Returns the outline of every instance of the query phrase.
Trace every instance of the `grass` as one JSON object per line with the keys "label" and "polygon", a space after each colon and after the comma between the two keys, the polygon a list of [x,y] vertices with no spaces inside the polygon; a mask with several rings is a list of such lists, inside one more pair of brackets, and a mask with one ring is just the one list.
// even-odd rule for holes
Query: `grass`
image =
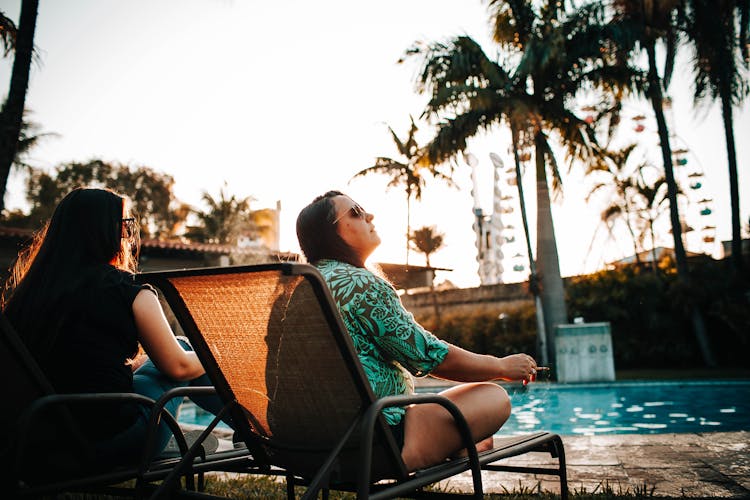
{"label": "grass", "polygon": [[[268,477],[258,476],[246,476],[230,479],[219,479],[211,478],[207,480],[206,491],[211,494],[239,500],[260,498],[279,499],[286,499],[285,487],[284,483]],[[614,487],[608,483],[602,483],[593,490],[588,492],[585,488],[571,490],[569,497],[576,500],[630,500],[650,498],[654,498],[654,488],[643,486],[632,489],[624,488],[620,485]],[[484,495],[484,499],[511,500],[551,500],[561,497],[556,494],[540,491],[536,488],[521,487],[506,489],[502,494],[494,493]],[[356,497],[353,493],[331,491],[330,496],[331,500],[352,500]],[[305,492],[303,487],[296,487],[295,492],[298,499]],[[452,489],[443,490],[438,487],[432,491],[452,493]],[[658,497],[662,499],[667,497]]]}
{"label": "grass", "polygon": [[[266,476],[245,476],[223,479],[212,477],[206,479],[206,492],[228,498],[286,498],[286,487],[284,483],[276,479]],[[608,483],[602,483],[593,490],[588,492],[585,488],[571,491],[570,498],[578,500],[596,500],[653,498],[655,489],[644,486],[633,489],[623,487],[619,485],[613,486]],[[528,500],[533,499],[555,499],[561,496],[547,492],[541,492],[536,488],[519,486],[511,489],[506,489],[502,494],[490,493],[484,495],[484,499]],[[355,499],[355,494],[346,492],[332,491],[330,497],[333,500]],[[297,498],[301,497],[305,490],[301,487],[296,487],[295,491]],[[452,492],[450,490],[443,490],[438,487],[436,491]]]}
{"label": "grass", "polygon": [[[216,476],[210,476],[206,478],[206,493],[236,500],[275,499],[286,499],[286,487],[284,482],[268,476],[238,475],[231,478],[223,478]],[[645,486],[633,488],[624,488],[620,485],[613,486],[605,482],[590,491],[583,488],[570,491],[570,498],[576,500],[630,500],[654,498],[654,488]],[[507,489],[501,494],[493,493],[484,495],[484,499],[511,500],[553,500],[560,496],[549,492],[540,491],[536,488],[531,488],[520,486],[512,489]],[[54,497],[59,499],[76,500],[110,499],[121,498],[113,496],[88,494],[65,494]],[[330,491],[330,500],[354,500],[354,493]],[[304,487],[295,487],[296,498],[300,498],[304,492]],[[438,487],[432,491],[450,493],[454,492],[450,490],[443,490]],[[661,500],[668,500],[668,497],[657,497]]]}

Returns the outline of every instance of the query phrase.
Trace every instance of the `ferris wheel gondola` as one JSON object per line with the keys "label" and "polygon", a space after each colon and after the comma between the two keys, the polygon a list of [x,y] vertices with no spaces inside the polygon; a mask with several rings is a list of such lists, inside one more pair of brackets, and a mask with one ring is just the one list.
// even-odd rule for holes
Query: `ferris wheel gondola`
{"label": "ferris wheel gondola", "polygon": [[[672,149],[672,165],[675,178],[681,188],[680,192],[682,196],[678,197],[680,215],[683,220],[684,235],[686,248],[694,252],[712,254],[716,253],[716,226],[713,220],[715,216],[714,202],[712,197],[706,196],[707,188],[705,175],[699,160],[689,146],[676,132],[674,121],[670,119],[669,130]],[[650,131],[646,114],[639,113],[630,119],[635,123],[634,129],[637,133],[652,132],[656,133],[656,129]],[[664,107],[666,115],[671,118],[671,99],[665,96]],[[657,142],[657,148],[661,145]]]}

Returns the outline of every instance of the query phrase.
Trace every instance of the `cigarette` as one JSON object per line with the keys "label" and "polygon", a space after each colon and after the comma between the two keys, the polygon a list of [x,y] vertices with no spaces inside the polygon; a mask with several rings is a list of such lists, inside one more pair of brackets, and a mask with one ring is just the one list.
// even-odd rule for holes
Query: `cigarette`
{"label": "cigarette", "polygon": [[539,366],[535,368],[537,369],[535,370],[540,371],[549,371],[550,369],[550,367],[543,366]]}

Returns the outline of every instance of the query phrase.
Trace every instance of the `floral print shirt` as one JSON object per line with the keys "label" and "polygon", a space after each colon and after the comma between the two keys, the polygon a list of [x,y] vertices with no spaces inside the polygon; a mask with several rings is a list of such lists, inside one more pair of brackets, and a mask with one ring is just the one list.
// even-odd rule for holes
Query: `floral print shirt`
{"label": "floral print shirt", "polygon": [[[323,259],[316,263],[328,286],[353,342],[356,351],[376,397],[414,393],[412,374],[416,376],[425,376],[443,361],[448,351],[448,346],[418,324],[410,313],[404,308],[396,291],[391,284],[366,269],[353,266],[339,261]],[[383,413],[389,425],[397,425],[402,419],[406,409],[399,407],[385,408]]]}

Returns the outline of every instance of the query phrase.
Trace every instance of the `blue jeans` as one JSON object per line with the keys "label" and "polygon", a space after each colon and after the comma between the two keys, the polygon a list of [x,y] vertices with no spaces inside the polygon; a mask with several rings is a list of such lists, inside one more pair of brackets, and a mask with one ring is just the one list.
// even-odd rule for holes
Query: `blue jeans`
{"label": "blue jeans", "polygon": [[[140,405],[137,419],[129,428],[110,439],[96,444],[97,459],[109,465],[133,464],[139,461],[142,457],[144,449],[151,409]],[[134,374],[133,378],[134,392],[157,401],[166,392],[177,387],[196,386],[213,386],[206,374],[189,381],[176,381],[161,373],[149,358]],[[195,396],[190,398],[196,405],[213,414],[217,414],[224,406],[219,397],[215,396]],[[172,434],[167,424],[162,420],[159,424],[156,436],[156,444],[153,456],[157,456],[166,446]],[[176,416],[183,397],[176,397],[166,403],[165,407],[172,415]],[[190,344],[181,338],[177,340],[186,351],[192,351]],[[223,420],[232,428],[231,419],[227,415]]]}

